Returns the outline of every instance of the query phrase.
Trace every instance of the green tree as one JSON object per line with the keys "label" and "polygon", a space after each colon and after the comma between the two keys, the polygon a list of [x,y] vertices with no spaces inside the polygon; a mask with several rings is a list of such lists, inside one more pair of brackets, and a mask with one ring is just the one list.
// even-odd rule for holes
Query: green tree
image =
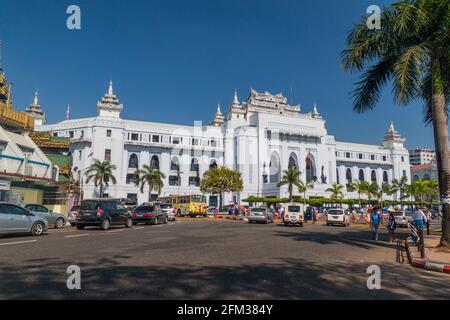
{"label": "green tree", "polygon": [[142,169],[138,169],[134,172],[137,177],[135,182],[136,186],[140,186],[140,192],[143,193],[144,191],[145,185],[149,185],[149,190],[148,199],[150,202],[151,194],[153,190],[157,192],[159,196],[164,185],[163,180],[166,176],[161,172],[159,170],[155,169],[148,165],[144,165]]}
{"label": "green tree", "polygon": [[224,207],[223,206],[223,194],[227,192],[237,192],[242,191],[243,187],[243,181],[240,173],[229,169],[225,167],[218,167],[206,171],[200,183],[200,190],[205,193],[216,195],[218,194],[220,198],[220,208]]}
{"label": "green tree", "polygon": [[305,182],[301,180],[298,183],[297,188],[298,186],[298,191],[303,194],[304,206],[305,209],[306,207],[306,193],[308,189],[313,189],[314,187],[314,182],[310,181],[311,182]]}
{"label": "green tree", "polygon": [[340,199],[344,198],[344,191],[343,193],[344,186],[341,185],[334,182],[335,183],[332,183],[331,187],[326,189],[325,191],[331,193],[330,199]]}
{"label": "green tree", "polygon": [[440,191],[443,200],[443,223],[441,245],[448,246],[450,239],[450,154],[448,124],[448,106],[450,95],[450,35],[449,28],[450,14],[449,1],[441,0],[402,0],[383,10],[381,30],[370,30],[367,26],[365,16],[351,31],[347,38],[346,48],[342,53],[343,66],[346,71],[364,72],[354,91],[354,110],[359,113],[365,112],[375,108],[381,93],[382,87],[392,83],[394,100],[397,104],[407,105],[414,100],[421,100],[424,104],[425,124],[433,124]]}
{"label": "green tree", "polygon": [[295,186],[299,187],[299,179],[301,172],[297,170],[296,166],[292,166],[287,170],[283,170],[283,175],[281,181],[276,186],[280,187],[284,185],[288,185],[289,199],[290,203],[292,201],[293,195],[292,197],[293,191],[293,186]]}
{"label": "green tree", "polygon": [[116,166],[112,164],[108,161],[102,161],[95,159],[93,164],[89,166],[85,174],[87,179],[86,180],[86,184],[93,180],[95,187],[99,187],[99,193],[101,199],[104,195],[104,186],[108,186],[110,181],[114,184],[116,184],[116,179],[112,172],[116,169]]}
{"label": "green tree", "polygon": [[430,202],[433,203],[435,199],[439,197],[439,188],[438,181],[433,179],[431,180],[425,180],[425,194]]}
{"label": "green tree", "polygon": [[402,176],[402,178],[398,180],[399,179],[394,179],[392,182],[393,191],[395,192],[399,192],[400,194],[400,201],[402,209],[403,209],[403,205],[405,197],[405,193],[408,185],[408,180],[406,176]]}
{"label": "green tree", "polygon": [[367,194],[367,191],[369,186],[368,182],[356,180],[349,185],[349,190],[357,192],[358,195],[359,207],[362,208],[361,197],[362,194]]}
{"label": "green tree", "polygon": [[384,207],[383,195],[391,196],[394,192],[392,185],[387,183],[383,183],[381,188],[379,192],[380,194],[379,198],[378,198],[382,207]]}
{"label": "green tree", "polygon": [[376,198],[379,190],[379,185],[378,187],[377,183],[374,182],[367,186],[366,193],[367,196],[369,201],[369,203],[374,195]]}

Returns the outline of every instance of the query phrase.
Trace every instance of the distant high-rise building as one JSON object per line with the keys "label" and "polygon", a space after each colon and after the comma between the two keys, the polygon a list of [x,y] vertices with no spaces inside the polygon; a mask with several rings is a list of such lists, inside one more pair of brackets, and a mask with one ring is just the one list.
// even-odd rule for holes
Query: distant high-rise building
{"label": "distant high-rise building", "polygon": [[433,150],[425,148],[419,148],[415,149],[409,150],[410,157],[410,161],[411,165],[419,165],[430,164],[435,157],[435,153]]}

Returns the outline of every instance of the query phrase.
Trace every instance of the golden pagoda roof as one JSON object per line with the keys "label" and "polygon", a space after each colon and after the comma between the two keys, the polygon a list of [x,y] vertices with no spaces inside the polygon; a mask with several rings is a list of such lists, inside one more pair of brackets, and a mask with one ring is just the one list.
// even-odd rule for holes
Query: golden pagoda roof
{"label": "golden pagoda roof", "polygon": [[49,148],[67,149],[69,148],[70,138],[53,137],[50,132],[37,132],[35,131],[30,133],[30,137],[41,149],[42,147]]}

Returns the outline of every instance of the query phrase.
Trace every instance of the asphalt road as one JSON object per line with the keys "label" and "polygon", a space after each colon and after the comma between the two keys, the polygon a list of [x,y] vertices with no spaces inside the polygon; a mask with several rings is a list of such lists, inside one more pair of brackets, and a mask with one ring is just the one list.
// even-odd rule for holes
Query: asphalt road
{"label": "asphalt road", "polygon": [[[450,295],[450,276],[413,268],[406,264],[397,264],[395,245],[382,241],[377,243],[370,240],[370,231],[366,226],[338,227],[329,227],[322,225],[307,225],[303,228],[289,227],[278,225],[252,225],[241,222],[198,220],[187,219],[159,226],[138,226],[131,229],[115,228],[107,232],[94,229],[79,231],[72,228],[61,230],[51,230],[49,234],[42,237],[0,237],[0,299],[411,299],[448,299]],[[66,286],[67,275],[66,270],[71,264],[81,267],[81,290],[68,290]],[[366,284],[368,275],[365,270],[371,265],[378,265],[381,269],[381,290],[368,290]]]}

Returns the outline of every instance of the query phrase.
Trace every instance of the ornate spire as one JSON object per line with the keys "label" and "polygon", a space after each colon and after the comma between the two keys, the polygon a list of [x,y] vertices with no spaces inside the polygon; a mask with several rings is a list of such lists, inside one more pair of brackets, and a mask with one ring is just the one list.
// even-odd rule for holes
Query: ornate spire
{"label": "ornate spire", "polygon": [[405,142],[405,141],[404,137],[403,139],[399,132],[396,131],[393,120],[391,122],[387,132],[384,137],[383,142],[391,142],[389,141],[396,142],[401,142],[401,143]]}
{"label": "ornate spire", "polygon": [[238,99],[238,96],[237,91],[235,88],[234,101],[233,99],[233,104],[239,105],[240,103]]}
{"label": "ornate spire", "polygon": [[42,108],[39,104],[39,93],[37,89],[34,94],[33,102],[27,107],[25,112],[29,114],[35,121],[35,126],[37,126],[44,125],[46,122],[46,118],[45,114],[42,109]]}
{"label": "ornate spire", "polygon": [[318,104],[314,103],[312,113],[311,111],[311,116],[314,118],[321,118],[321,116],[319,112],[318,113],[317,105]]}
{"label": "ornate spire", "polygon": [[123,109],[123,105],[119,103],[119,99],[117,97],[114,93],[113,88],[112,81],[110,81],[108,91],[97,104],[97,111],[99,116],[104,117],[120,118],[120,113]]}
{"label": "ornate spire", "polygon": [[220,102],[217,106],[216,115],[215,113],[215,118],[211,121],[210,125],[215,126],[219,126],[224,123],[224,118],[222,114],[221,109]]}

